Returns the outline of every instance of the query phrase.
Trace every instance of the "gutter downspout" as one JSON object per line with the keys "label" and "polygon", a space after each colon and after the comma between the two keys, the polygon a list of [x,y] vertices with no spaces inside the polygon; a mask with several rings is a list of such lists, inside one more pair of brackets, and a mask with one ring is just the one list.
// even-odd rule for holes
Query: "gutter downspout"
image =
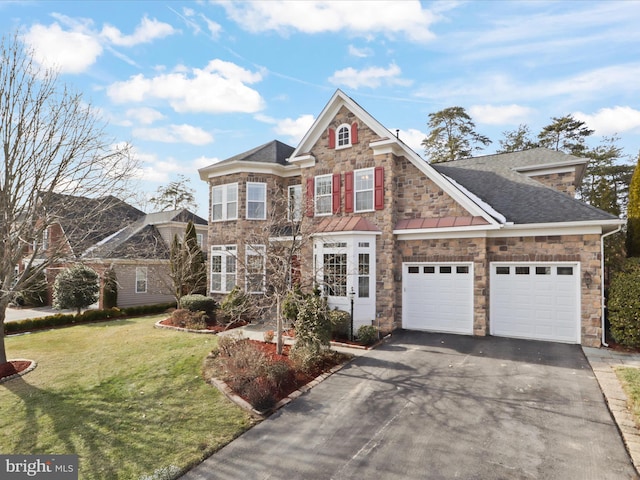
{"label": "gutter downspout", "polygon": [[606,347],[610,346],[605,342],[605,298],[604,277],[605,265],[604,246],[604,242],[605,238],[618,232],[622,230],[622,225],[619,225],[616,229],[601,236],[601,280],[602,278],[601,287],[602,291],[601,292],[601,343]]}

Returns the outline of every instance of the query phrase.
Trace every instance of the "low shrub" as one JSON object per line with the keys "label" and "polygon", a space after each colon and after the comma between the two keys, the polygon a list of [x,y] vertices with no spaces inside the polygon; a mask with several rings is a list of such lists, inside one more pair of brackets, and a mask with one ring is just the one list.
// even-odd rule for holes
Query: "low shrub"
{"label": "low shrub", "polygon": [[334,309],[329,312],[329,318],[331,326],[331,334],[332,338],[349,338],[351,331],[351,317],[350,313],[342,310]]}
{"label": "low shrub", "polygon": [[295,373],[288,363],[281,360],[272,362],[266,365],[264,374],[272,383],[276,389],[280,389],[289,384],[295,379]]}
{"label": "low shrub", "polygon": [[245,292],[239,287],[235,286],[226,296],[220,304],[220,309],[226,322],[233,323],[238,321],[249,320],[254,310],[254,305],[250,295]]}
{"label": "low shrub", "polygon": [[178,327],[196,330],[202,330],[206,329],[206,314],[202,311],[192,311],[185,309],[176,309],[172,314],[170,318],[173,325]]}
{"label": "low shrub", "polygon": [[189,310],[193,312],[202,311],[209,315],[213,314],[218,307],[217,302],[213,298],[203,295],[196,294],[181,296],[180,303],[182,308]]}
{"label": "low shrub", "polygon": [[272,381],[266,377],[258,377],[252,381],[244,384],[242,388],[238,393],[243,397],[257,410],[262,411],[272,408],[276,404],[277,399]]}
{"label": "low shrub", "polygon": [[625,346],[635,348],[640,347],[640,258],[629,258],[625,263],[622,270],[613,276],[609,290],[608,309],[611,335],[615,341]]}
{"label": "low shrub", "polygon": [[358,328],[357,334],[357,338],[358,342],[364,345],[371,345],[378,340],[378,331],[376,327],[369,325],[363,325]]}
{"label": "low shrub", "polygon": [[264,375],[266,366],[268,362],[267,356],[247,339],[234,336],[225,336],[219,339],[218,348],[218,356],[217,363],[222,379],[226,381],[233,390],[241,393],[247,384]]}

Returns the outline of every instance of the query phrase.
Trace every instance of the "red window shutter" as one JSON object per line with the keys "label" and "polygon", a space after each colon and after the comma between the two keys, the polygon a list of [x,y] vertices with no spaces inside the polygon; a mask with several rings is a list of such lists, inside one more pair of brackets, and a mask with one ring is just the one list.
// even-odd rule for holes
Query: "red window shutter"
{"label": "red window shutter", "polygon": [[333,174],[332,183],[332,210],[334,214],[340,213],[341,203],[341,175],[338,173]]}
{"label": "red window shutter", "polygon": [[336,136],[335,129],[329,127],[328,132],[328,145],[330,149],[334,149],[336,144]]}
{"label": "red window shutter", "polygon": [[376,167],[374,170],[374,206],[375,210],[382,210],[384,207],[384,167]]}
{"label": "red window shutter", "polygon": [[351,127],[351,143],[353,144],[357,144],[358,142],[358,126],[357,122],[354,122]]}
{"label": "red window shutter", "polygon": [[306,205],[306,214],[309,218],[314,216],[314,178],[307,178]]}
{"label": "red window shutter", "polygon": [[352,213],[354,210],[354,171],[350,171],[345,173],[345,213]]}

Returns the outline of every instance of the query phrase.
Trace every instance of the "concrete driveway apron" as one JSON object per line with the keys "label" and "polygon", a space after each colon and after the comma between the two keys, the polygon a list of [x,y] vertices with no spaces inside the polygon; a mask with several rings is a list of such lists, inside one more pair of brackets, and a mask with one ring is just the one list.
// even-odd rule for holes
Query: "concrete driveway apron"
{"label": "concrete driveway apron", "polygon": [[416,332],[401,332],[394,335],[390,342],[364,355],[228,445],[181,478],[185,480],[220,479],[454,479],[633,479],[637,477],[592,371],[579,346],[489,337],[483,338]]}

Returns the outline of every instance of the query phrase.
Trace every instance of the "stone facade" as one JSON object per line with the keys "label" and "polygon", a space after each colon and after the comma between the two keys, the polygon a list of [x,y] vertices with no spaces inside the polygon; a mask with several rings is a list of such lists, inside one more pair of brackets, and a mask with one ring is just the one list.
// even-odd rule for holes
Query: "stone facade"
{"label": "stone facade", "polygon": [[[438,238],[438,231],[432,231],[422,239],[409,239],[393,229],[400,220],[478,216],[455,200],[415,164],[415,160],[389,151],[376,155],[370,144],[385,140],[349,109],[342,105],[313,145],[302,154],[307,159],[297,175],[284,177],[272,174],[237,173],[210,178],[211,186],[238,182],[238,221],[210,222],[209,241],[210,245],[238,244],[238,256],[242,258],[241,242],[265,227],[263,221],[245,220],[246,182],[264,182],[268,185],[267,208],[272,209],[274,200],[287,195],[287,185],[301,184],[304,205],[313,205],[313,200],[307,191],[307,179],[330,174],[339,179],[340,207],[332,214],[316,216],[305,211],[301,229],[308,233],[313,232],[323,220],[352,216],[362,217],[378,228],[375,234],[376,274],[376,315],[374,320],[385,333],[402,326],[403,262],[472,262],[474,275],[473,298],[473,334],[481,336],[490,334],[490,262],[579,262],[581,292],[581,340],[584,345],[599,346],[601,333],[601,282],[600,235],[536,235],[530,231],[527,235],[504,237],[504,230],[494,238],[488,230],[476,235],[465,229],[459,239],[450,231]],[[384,208],[351,213],[345,212],[345,174],[355,170],[382,167],[384,171]],[[569,195],[575,194],[575,173],[532,176],[537,180]],[[310,235],[302,246],[300,262],[301,276],[308,288],[314,281],[314,248]],[[356,123],[358,142],[343,148],[330,146],[329,130]],[[347,234],[354,232],[331,232],[326,235]],[[287,213],[277,206],[282,216]]]}

